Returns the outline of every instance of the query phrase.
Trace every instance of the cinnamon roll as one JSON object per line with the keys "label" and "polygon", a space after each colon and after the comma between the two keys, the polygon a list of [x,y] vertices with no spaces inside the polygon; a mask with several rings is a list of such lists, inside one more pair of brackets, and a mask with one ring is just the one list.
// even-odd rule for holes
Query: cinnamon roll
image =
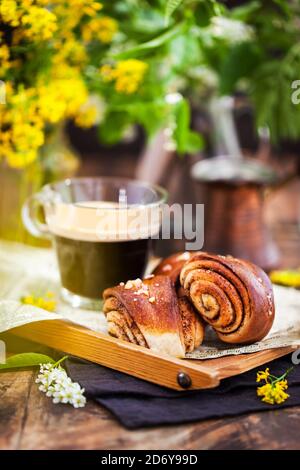
{"label": "cinnamon roll", "polygon": [[187,252],[181,252],[171,255],[160,262],[153,272],[154,275],[166,275],[170,277],[175,284],[179,278],[180,272],[185,263],[190,260],[190,259],[195,253],[190,252],[186,251]]}
{"label": "cinnamon roll", "polygon": [[230,256],[220,256],[202,252],[191,257],[182,268],[180,274],[180,282],[191,301],[205,322],[211,325],[221,340],[227,343],[238,343],[242,344],[253,343],[260,340],[267,335],[272,326],[274,318],[274,300],[271,282],[263,270],[249,262],[234,258]]}
{"label": "cinnamon roll", "polygon": [[111,335],[121,339],[153,350],[157,352],[171,355],[177,357],[184,357],[186,352],[191,352],[202,343],[204,332],[203,323],[188,300],[177,295],[173,282],[168,276],[154,276],[151,278],[142,280],[128,281],[117,286],[105,290],[103,294],[104,302],[103,310],[106,316],[108,324],[108,330]]}

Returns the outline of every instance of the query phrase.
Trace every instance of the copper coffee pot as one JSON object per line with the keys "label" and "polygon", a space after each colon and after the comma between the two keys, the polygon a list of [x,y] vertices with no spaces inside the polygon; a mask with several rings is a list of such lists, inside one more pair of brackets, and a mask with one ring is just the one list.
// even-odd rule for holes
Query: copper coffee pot
{"label": "copper coffee pot", "polygon": [[236,160],[226,157],[214,157],[214,158],[197,162],[192,168],[192,177],[196,181],[197,201],[205,204],[204,250],[222,254],[230,254],[253,262],[268,271],[278,266],[279,262],[279,252],[265,223],[263,215],[264,199],[267,188],[274,186],[277,182],[277,176],[269,167],[255,160],[243,159]]}
{"label": "copper coffee pot", "polygon": [[[222,155],[198,162],[192,167],[191,175],[196,182],[197,200],[205,204],[204,249],[215,253],[228,254],[251,261],[268,271],[278,266],[279,262],[279,252],[264,221],[264,200],[267,188],[275,187],[279,182],[277,174],[269,166],[257,159],[245,158],[241,150],[233,115],[235,107],[235,98],[231,96],[214,97],[210,104],[211,115],[214,125],[216,155]],[[262,150],[265,145],[262,140]]]}

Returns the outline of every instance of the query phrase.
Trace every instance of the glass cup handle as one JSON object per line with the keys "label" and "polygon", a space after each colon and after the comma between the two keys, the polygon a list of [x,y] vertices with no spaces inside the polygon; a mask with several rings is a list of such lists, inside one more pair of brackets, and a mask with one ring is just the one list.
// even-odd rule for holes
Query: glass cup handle
{"label": "glass cup handle", "polygon": [[43,205],[42,197],[40,192],[29,197],[25,202],[22,208],[22,220],[26,228],[31,235],[42,238],[47,239],[51,239],[51,235],[48,228],[47,224],[41,222],[38,217],[38,213],[40,209]]}

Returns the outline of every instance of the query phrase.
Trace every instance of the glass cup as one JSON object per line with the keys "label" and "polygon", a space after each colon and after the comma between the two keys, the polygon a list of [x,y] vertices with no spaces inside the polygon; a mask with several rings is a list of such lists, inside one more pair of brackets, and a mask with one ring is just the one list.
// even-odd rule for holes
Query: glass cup
{"label": "glass cup", "polygon": [[25,203],[22,210],[22,219],[28,231],[34,236],[52,239],[55,248],[60,273],[62,298],[73,307],[96,309],[101,306],[101,297],[104,289],[125,281],[143,276],[151,253],[153,239],[157,238],[159,232],[161,219],[161,206],[166,201],[167,193],[160,187],[144,182],[124,178],[102,177],[74,178],[44,186],[40,192],[33,195]]}

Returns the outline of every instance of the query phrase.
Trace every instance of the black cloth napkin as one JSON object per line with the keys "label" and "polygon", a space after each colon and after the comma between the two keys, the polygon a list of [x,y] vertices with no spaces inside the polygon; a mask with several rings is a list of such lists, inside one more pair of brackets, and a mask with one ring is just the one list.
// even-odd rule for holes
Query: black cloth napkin
{"label": "black cloth napkin", "polygon": [[218,388],[206,390],[177,392],[127,375],[110,369],[74,358],[68,359],[66,366],[69,374],[73,380],[80,383],[85,389],[86,396],[107,408],[126,427],[132,429],[160,425],[185,423],[198,421],[211,418],[217,418],[285,407],[300,405],[300,366],[294,366],[288,377],[289,388],[288,392],[290,396],[282,405],[271,405],[263,403],[256,395],[256,375],[257,371],[269,367],[272,374],[276,376],[282,375],[292,365],[291,356],[287,356],[245,373],[222,381]]}

